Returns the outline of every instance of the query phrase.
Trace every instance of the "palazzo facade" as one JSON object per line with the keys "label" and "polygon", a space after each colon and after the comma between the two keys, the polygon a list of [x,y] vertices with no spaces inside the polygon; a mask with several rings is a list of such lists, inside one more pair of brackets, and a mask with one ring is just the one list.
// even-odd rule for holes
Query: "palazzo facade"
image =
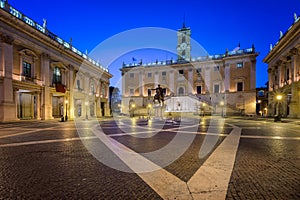
{"label": "palazzo facade", "polygon": [[268,112],[269,116],[272,116],[280,114],[284,117],[293,117],[300,118],[300,49],[300,22],[299,18],[295,14],[293,23],[285,33],[280,32],[280,38],[274,47],[270,46],[270,50],[269,54],[265,57],[263,61],[268,64],[269,97],[269,101]]}
{"label": "palazzo facade", "polygon": [[107,69],[103,67],[85,54],[76,49],[70,42],[65,41],[47,29],[46,24],[40,25],[7,3],[7,1],[0,0],[0,121],[7,121],[23,119],[41,119],[46,120],[66,116],[70,119],[77,118],[84,118],[96,116],[105,116],[110,114],[108,99],[109,80],[112,76]]}
{"label": "palazzo facade", "polygon": [[223,112],[228,114],[239,113],[256,113],[256,58],[258,54],[253,46],[247,49],[237,49],[233,51],[227,51],[223,54],[191,58],[191,47],[190,40],[191,30],[184,25],[177,33],[178,40],[177,47],[178,58],[175,60],[170,60],[146,64],[141,63],[137,64],[123,64],[121,69],[122,77],[122,112],[128,114],[133,110],[137,114],[150,108],[152,103],[156,88],[158,84],[162,87],[166,97],[166,111],[199,112],[199,109],[206,110],[212,113]]}

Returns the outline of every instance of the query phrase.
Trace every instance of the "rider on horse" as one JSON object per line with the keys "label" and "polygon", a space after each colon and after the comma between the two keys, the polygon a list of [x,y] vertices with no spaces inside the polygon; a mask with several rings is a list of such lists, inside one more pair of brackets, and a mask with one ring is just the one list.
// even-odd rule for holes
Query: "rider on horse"
{"label": "rider on horse", "polygon": [[158,100],[159,103],[161,103],[161,100],[163,104],[164,100],[163,88],[160,87],[160,84],[157,85],[159,86],[155,89],[152,90],[156,90],[156,94],[155,94],[153,102],[155,102],[155,100]]}

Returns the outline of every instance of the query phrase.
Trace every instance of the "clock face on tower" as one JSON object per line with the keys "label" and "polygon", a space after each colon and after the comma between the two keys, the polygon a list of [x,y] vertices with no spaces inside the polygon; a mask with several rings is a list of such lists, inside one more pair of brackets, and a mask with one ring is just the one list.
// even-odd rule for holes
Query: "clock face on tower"
{"label": "clock face on tower", "polygon": [[187,44],[185,42],[180,44],[180,48],[183,50],[185,50],[187,46]]}

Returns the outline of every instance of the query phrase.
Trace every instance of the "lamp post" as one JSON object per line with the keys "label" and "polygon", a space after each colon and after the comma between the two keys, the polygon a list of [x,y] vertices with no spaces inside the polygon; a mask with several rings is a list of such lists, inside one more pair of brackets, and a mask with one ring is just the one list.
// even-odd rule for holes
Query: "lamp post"
{"label": "lamp post", "polygon": [[88,102],[88,101],[85,102],[86,110],[86,121],[88,118],[88,111],[87,113],[89,103]]}
{"label": "lamp post", "polygon": [[258,110],[258,112],[261,116],[262,115],[261,104],[262,101],[260,100],[258,100],[257,103],[258,106],[257,107],[258,109],[256,111]]}
{"label": "lamp post", "polygon": [[221,101],[220,104],[222,110],[221,111],[221,115],[223,118],[224,112],[223,114],[224,101]]}
{"label": "lamp post", "polygon": [[132,117],[134,117],[134,109],[136,105],[134,103],[131,105],[132,109]]}
{"label": "lamp post", "polygon": [[274,121],[281,121],[280,105],[280,103],[281,99],[282,101],[282,95],[278,94],[276,97],[277,101],[277,117],[276,115]]}
{"label": "lamp post", "polygon": [[68,121],[68,100],[65,100],[66,108],[66,112],[65,121]]}
{"label": "lamp post", "polygon": [[147,108],[148,106],[148,117],[150,120],[150,114],[151,104],[148,104]]}
{"label": "lamp post", "polygon": [[278,102],[278,112],[277,113],[279,117],[280,114],[280,102],[282,99],[282,95],[278,94],[276,97],[276,98]]}

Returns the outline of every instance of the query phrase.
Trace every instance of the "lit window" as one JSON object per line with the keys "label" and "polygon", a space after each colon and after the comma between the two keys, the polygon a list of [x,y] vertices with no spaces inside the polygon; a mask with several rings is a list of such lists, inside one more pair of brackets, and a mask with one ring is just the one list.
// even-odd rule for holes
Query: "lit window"
{"label": "lit window", "polygon": [[202,87],[201,86],[197,86],[197,94],[201,94],[202,92]]}
{"label": "lit window", "polygon": [[27,77],[31,77],[31,63],[25,62],[23,62],[23,76]]}
{"label": "lit window", "polygon": [[237,85],[237,91],[243,91],[243,82],[238,82]]}
{"label": "lit window", "polygon": [[102,85],[101,94],[103,97],[106,97],[106,92],[105,87],[106,86]]}
{"label": "lit window", "polygon": [[95,89],[94,84],[91,84],[90,91],[93,95],[95,93]]}
{"label": "lit window", "polygon": [[61,71],[59,67],[55,67],[54,69],[53,78],[53,83],[61,83]]}
{"label": "lit window", "polygon": [[237,62],[237,68],[243,68],[243,62],[239,62],[238,64]]}

